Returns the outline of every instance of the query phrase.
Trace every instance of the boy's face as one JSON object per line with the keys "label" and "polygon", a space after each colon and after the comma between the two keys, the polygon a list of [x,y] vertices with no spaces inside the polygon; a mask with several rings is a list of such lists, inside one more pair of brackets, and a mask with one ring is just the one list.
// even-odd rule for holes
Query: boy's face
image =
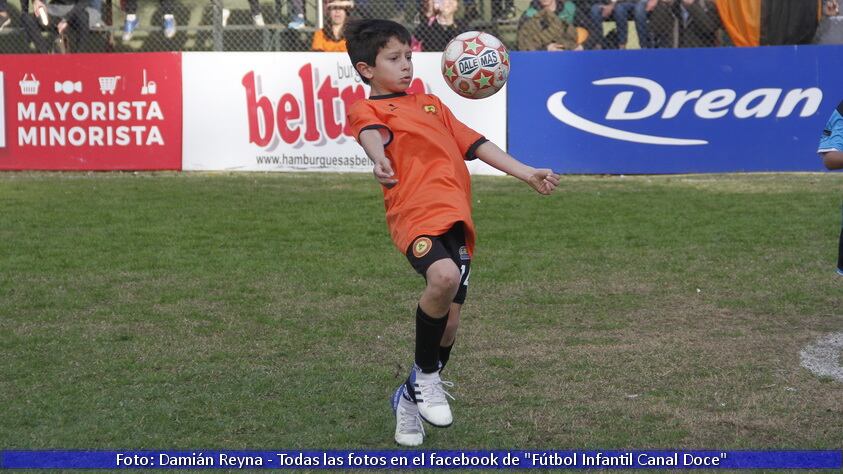
{"label": "boy's face", "polygon": [[359,61],[357,66],[360,73],[369,80],[372,90],[371,95],[382,95],[403,92],[408,88],[413,78],[412,52],[410,46],[401,42],[393,36],[377,54],[374,67]]}

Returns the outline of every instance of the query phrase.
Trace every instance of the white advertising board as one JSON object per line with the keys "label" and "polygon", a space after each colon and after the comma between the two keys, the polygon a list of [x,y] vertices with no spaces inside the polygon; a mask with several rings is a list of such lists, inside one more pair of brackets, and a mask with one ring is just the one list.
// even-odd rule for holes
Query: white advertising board
{"label": "white advertising board", "polygon": [[[355,101],[368,96],[369,90],[353,70],[348,56],[343,53],[183,53],[184,146],[183,170],[315,171],[371,172],[371,165],[363,150],[350,134],[346,121],[346,108]],[[451,91],[440,75],[441,53],[417,53],[413,56],[415,79],[411,89],[437,94],[459,119],[506,150],[506,88],[490,98],[479,100],[464,99]],[[468,164],[471,172],[481,174],[499,174],[496,170],[475,159]]]}

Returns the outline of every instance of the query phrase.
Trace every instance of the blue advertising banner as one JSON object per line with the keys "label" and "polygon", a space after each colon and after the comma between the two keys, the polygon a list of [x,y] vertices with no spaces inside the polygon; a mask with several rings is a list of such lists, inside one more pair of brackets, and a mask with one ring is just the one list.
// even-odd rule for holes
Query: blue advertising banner
{"label": "blue advertising banner", "polygon": [[681,450],[677,451],[657,450],[603,451],[513,450],[448,450],[444,451],[422,450],[352,450],[308,451],[288,450],[266,451],[69,451],[48,450],[44,451],[0,451],[0,469],[244,469],[266,468],[275,469],[443,469],[638,469],[838,469],[843,468],[843,453],[839,451],[702,451]]}
{"label": "blue advertising banner", "polygon": [[648,174],[759,171],[818,171],[824,168],[815,151],[826,121],[843,97],[843,46],[793,46],[785,47],[682,49],[586,52],[512,52],[512,70],[508,84],[508,149],[515,157],[530,164],[566,173]]}

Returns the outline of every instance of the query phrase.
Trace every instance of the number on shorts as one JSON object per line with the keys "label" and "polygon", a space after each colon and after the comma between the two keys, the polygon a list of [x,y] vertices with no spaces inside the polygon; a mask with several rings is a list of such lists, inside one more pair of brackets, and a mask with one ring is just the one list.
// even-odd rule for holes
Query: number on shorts
{"label": "number on shorts", "polygon": [[461,265],[461,281],[464,275],[465,277],[463,284],[464,286],[468,286],[468,282],[470,277],[470,270],[469,268],[467,276],[466,274],[466,265]]}

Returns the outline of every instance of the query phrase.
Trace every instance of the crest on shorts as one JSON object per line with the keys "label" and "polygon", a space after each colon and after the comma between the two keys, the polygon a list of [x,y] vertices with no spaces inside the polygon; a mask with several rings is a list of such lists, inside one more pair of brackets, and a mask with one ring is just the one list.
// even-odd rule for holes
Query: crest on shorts
{"label": "crest on shorts", "polygon": [[459,252],[460,260],[465,261],[470,260],[470,257],[466,246],[462,246],[459,248]]}
{"label": "crest on shorts", "polygon": [[437,111],[435,106],[433,105],[425,105],[423,108],[425,112],[435,114],[436,112]]}
{"label": "crest on shorts", "polygon": [[413,255],[417,258],[422,258],[429,252],[432,247],[432,241],[427,237],[418,237],[414,242],[412,246]]}

